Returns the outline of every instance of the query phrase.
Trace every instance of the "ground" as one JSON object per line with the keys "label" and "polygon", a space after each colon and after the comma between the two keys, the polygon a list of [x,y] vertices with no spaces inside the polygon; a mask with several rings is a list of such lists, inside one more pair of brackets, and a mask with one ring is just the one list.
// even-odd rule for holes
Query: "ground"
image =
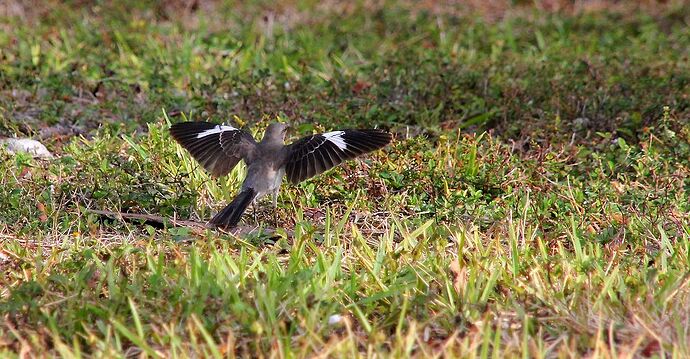
{"label": "ground", "polygon": [[[0,152],[0,356],[215,356],[350,356],[609,357],[690,356],[690,5],[687,1],[641,2],[587,1],[349,2],[307,1],[227,3],[200,0],[191,2],[5,2],[0,9],[0,137],[30,137],[44,143],[56,158],[46,160]],[[168,136],[168,124],[188,119],[230,123],[260,135],[268,122],[283,121],[293,125],[292,139],[317,131],[351,127],[380,127],[396,134],[392,145],[299,185],[284,185],[278,201],[278,227],[274,234],[229,234],[175,224],[177,220],[204,222],[232,198],[245,172],[242,166],[223,179],[212,179]],[[100,216],[98,210],[168,217],[164,224]],[[258,209],[258,222],[273,227],[273,214],[264,205]],[[242,225],[255,224],[249,215]]]}

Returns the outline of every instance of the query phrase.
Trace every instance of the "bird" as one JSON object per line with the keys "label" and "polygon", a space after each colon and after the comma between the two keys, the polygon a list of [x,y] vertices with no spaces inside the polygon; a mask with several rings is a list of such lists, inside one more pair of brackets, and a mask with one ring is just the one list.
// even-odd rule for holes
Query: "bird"
{"label": "bird", "polygon": [[348,160],[384,147],[392,141],[392,134],[382,129],[346,129],[308,135],[288,145],[284,144],[288,125],[280,122],[272,123],[268,126],[260,142],[256,142],[252,135],[246,131],[229,125],[198,121],[174,123],[169,130],[173,138],[190,153],[193,158],[215,178],[221,177],[229,173],[242,160],[247,166],[247,174],[238,193],[233,200],[210,220],[209,224],[221,228],[236,227],[249,205],[257,202],[267,194],[271,194],[274,213],[277,206],[277,198],[284,176],[290,183],[295,184],[320,174]]}

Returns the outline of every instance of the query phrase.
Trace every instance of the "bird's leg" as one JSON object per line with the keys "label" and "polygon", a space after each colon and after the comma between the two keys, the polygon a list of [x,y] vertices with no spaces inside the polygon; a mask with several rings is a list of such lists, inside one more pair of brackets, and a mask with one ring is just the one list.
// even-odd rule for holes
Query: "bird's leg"
{"label": "bird's leg", "polygon": [[255,223],[258,227],[259,223],[258,222],[257,211],[256,206],[257,208],[257,202],[253,202],[252,205],[252,211]]}
{"label": "bird's leg", "polygon": [[277,213],[277,204],[278,190],[275,190],[273,193],[272,203],[273,205],[274,228],[277,228],[278,224]]}

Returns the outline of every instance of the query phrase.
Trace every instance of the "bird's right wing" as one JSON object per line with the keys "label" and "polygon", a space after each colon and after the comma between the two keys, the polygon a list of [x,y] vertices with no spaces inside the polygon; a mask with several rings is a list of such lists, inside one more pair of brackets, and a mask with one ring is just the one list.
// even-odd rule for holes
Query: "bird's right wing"
{"label": "bird's right wing", "polygon": [[392,134],[383,130],[373,129],[365,130],[343,130],[311,135],[303,138],[287,146],[287,154],[285,169],[288,180],[292,183],[298,183],[308,178],[312,177],[340,164],[344,161],[383,147],[392,140]]}
{"label": "bird's right wing", "polygon": [[256,147],[256,142],[250,134],[242,130],[226,125],[221,125],[205,122],[184,122],[171,125],[170,132],[173,138],[183,147],[208,171],[215,177],[219,177],[225,175],[231,171],[241,159],[246,159]]}

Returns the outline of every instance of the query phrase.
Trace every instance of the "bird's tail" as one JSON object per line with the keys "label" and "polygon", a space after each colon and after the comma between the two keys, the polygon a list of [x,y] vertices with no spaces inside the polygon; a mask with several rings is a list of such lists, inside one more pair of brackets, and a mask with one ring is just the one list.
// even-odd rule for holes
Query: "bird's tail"
{"label": "bird's tail", "polygon": [[242,215],[255,197],[256,193],[253,188],[246,188],[235,197],[230,204],[229,204],[211,219],[210,223],[220,227],[233,227],[238,224]]}

